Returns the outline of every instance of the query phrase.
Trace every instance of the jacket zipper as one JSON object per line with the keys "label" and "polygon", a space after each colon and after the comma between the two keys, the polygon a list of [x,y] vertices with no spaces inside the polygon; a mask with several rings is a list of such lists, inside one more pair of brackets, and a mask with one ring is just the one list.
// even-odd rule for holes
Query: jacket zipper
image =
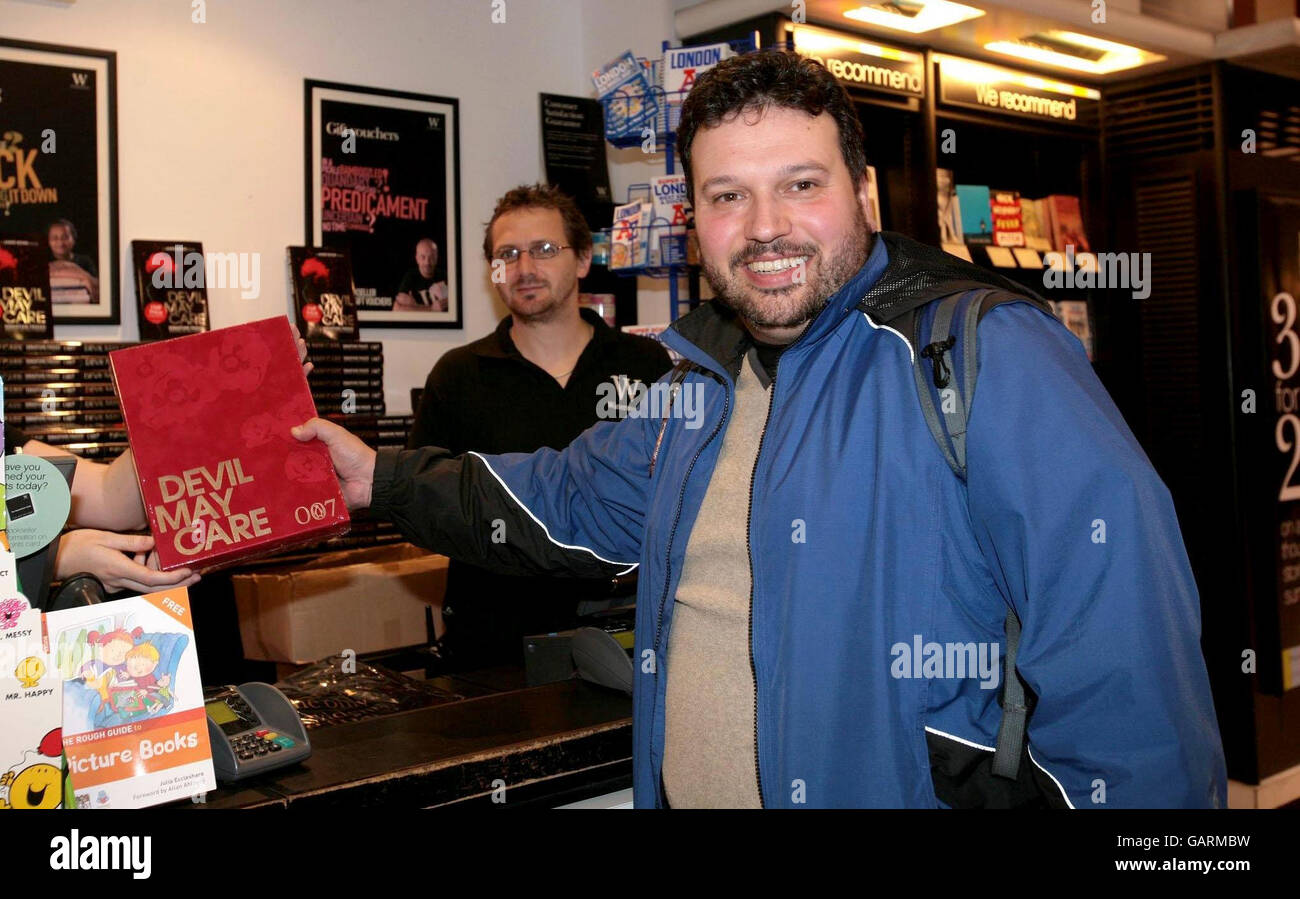
{"label": "jacket zipper", "polygon": [[[659,663],[660,647],[663,619],[671,576],[671,554],[684,502],[685,494],[693,468],[704,451],[717,436],[728,417],[730,404],[730,392],[725,392],[724,397],[724,408],[721,416],[713,431],[694,456],[683,479],[672,526],[667,543],[666,553],[664,587],[658,607],[654,642],[656,683],[654,692],[655,704],[652,708],[650,719],[651,728],[657,712],[658,680],[661,667]],[[662,795],[662,776],[660,772],[660,792]]]}
{"label": "jacket zipper", "polygon": [[[754,687],[753,718],[755,774],[761,809],[766,807],[762,785],[761,769],[759,762],[758,692],[759,686],[753,644],[754,607],[754,569],[751,538],[753,514],[754,488],[762,449],[775,402],[776,380],[779,370],[780,359],[778,357],[776,374],[774,373],[770,387],[772,393],[756,453],[749,489],[749,508],[747,514],[746,537],[747,551],[751,576],[751,585],[749,601],[748,635],[750,664]],[[747,359],[742,361],[742,365],[749,364]]]}

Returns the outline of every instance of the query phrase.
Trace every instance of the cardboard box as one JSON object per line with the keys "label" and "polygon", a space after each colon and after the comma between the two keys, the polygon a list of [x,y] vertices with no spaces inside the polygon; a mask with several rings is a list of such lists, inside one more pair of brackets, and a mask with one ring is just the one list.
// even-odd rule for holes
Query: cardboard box
{"label": "cardboard box", "polygon": [[441,632],[441,605],[445,594],[448,558],[406,544],[327,553],[308,565],[231,576],[239,617],[242,643],[246,659],[306,664],[350,649],[359,654],[425,643],[430,639],[426,625],[426,608],[432,607],[436,634]]}

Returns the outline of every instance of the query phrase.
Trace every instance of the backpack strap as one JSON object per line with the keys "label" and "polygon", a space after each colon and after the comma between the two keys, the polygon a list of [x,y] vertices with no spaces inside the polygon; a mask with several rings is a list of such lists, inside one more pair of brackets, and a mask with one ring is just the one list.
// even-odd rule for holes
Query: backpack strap
{"label": "backpack strap", "polygon": [[1002,694],[1002,717],[998,733],[992,768],[994,775],[1013,780],[1017,779],[1026,735],[1028,711],[1024,686],[1015,667],[1021,628],[1021,624],[1014,610],[1009,607],[1005,621],[1006,640],[1005,667]]}
{"label": "backpack strap", "polygon": [[[947,463],[960,480],[967,481],[966,436],[978,372],[977,325],[989,309],[1006,302],[1027,302],[1047,311],[1046,304],[1038,298],[1018,295],[996,288],[980,289],[962,306],[966,293],[950,294],[925,304],[934,307],[928,331],[925,335],[926,307],[915,310],[912,317],[913,345],[922,348],[916,353],[913,371],[922,410],[930,430]],[[992,769],[995,775],[1013,780],[1017,779],[1026,740],[1028,709],[1026,690],[1015,668],[1022,623],[1009,605],[1005,621],[1006,641],[1005,666],[1001,695],[1002,715]],[[962,371],[961,379],[954,379],[952,367],[959,354]],[[939,393],[938,408],[928,380]],[[953,353],[960,334],[960,354]]]}

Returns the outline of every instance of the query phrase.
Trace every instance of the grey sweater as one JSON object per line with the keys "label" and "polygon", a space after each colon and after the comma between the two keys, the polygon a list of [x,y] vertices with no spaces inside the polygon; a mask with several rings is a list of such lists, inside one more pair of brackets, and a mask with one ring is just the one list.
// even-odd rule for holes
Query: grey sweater
{"label": "grey sweater", "polygon": [[669,805],[675,808],[759,808],[755,737],[755,687],[750,661],[749,627],[751,576],[747,537],[751,479],[771,397],[765,373],[760,377],[752,348],[738,375],[735,405],[720,448],[720,455],[687,544],[681,579],[677,590],[667,652],[666,723],[663,781]]}

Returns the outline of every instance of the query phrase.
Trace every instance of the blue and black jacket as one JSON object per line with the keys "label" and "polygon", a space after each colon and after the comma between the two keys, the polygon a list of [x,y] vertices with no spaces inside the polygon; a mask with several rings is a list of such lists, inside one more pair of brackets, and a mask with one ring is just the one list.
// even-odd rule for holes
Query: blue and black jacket
{"label": "blue and black jacket", "polygon": [[[926,424],[912,371],[918,349],[903,322],[938,295],[977,290],[992,278],[969,266],[950,288],[922,263],[936,253],[898,235],[881,234],[865,264],[781,356],[751,485],[748,537],[752,576],[751,657],[756,689],[757,787],[766,807],[935,807],[956,804],[938,781],[994,749],[1001,713],[997,690],[971,670],[972,648],[1001,647],[1008,606],[1022,621],[1017,670],[1036,701],[1028,725],[1028,772],[1049,804],[1076,807],[1222,807],[1227,797],[1224,759],[1199,640],[1199,602],[1170,495],[1094,373],[1077,338],[1032,302],[999,303],[979,322],[978,385],[970,402],[965,481],[955,476]],[[634,716],[634,790],[636,807],[662,807],[666,651],[687,541],[713,471],[735,399],[735,380],[749,339],[735,317],[708,302],[670,327],[663,341],[686,359],[675,381],[703,399],[700,416],[636,414],[592,426],[563,451],[453,457],[437,448],[379,453],[371,507],[422,547],[513,572],[599,576],[640,567],[636,618]]]}

